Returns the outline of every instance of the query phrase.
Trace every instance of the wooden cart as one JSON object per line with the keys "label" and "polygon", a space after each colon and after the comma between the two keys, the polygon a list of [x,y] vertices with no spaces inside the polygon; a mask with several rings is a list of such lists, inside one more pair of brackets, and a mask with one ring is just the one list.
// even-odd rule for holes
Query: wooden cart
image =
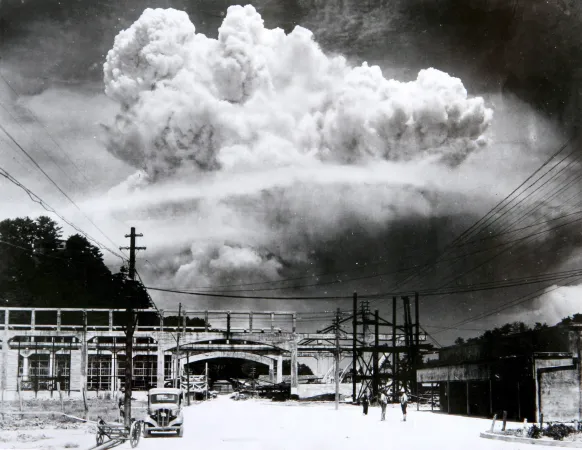
{"label": "wooden cart", "polygon": [[129,441],[132,448],[134,448],[138,445],[142,429],[142,421],[138,421],[132,420],[131,426],[128,428],[122,423],[108,423],[99,417],[97,424],[96,441],[96,445],[95,449],[105,449],[112,448],[121,444],[126,441]]}

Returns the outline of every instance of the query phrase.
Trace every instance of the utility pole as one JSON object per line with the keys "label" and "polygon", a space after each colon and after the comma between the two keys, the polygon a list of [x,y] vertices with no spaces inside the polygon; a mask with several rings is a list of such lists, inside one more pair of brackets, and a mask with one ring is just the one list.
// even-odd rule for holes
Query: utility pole
{"label": "utility pole", "polygon": [[340,345],[339,341],[340,335],[340,308],[338,308],[336,314],[335,339],[335,401],[335,409],[338,410],[339,408],[339,383],[340,371],[339,367],[340,359]]}
{"label": "utility pole", "polygon": [[131,408],[132,388],[133,366],[133,338],[136,325],[136,320],[134,311],[135,275],[136,250],[146,250],[146,247],[136,247],[136,237],[143,237],[143,234],[135,234],[135,227],[131,227],[130,234],[124,236],[130,239],[130,247],[120,247],[120,250],[130,250],[129,269],[128,275],[131,282],[131,288],[126,311],[127,315],[127,320],[125,333],[126,335],[126,356],[125,379],[124,412],[124,423],[126,427],[131,427]]}
{"label": "utility pole", "polygon": [[181,312],[181,303],[179,304],[178,321],[177,344],[176,348],[175,357],[175,361],[176,367],[174,387],[178,388],[180,387],[179,383],[180,375],[179,363],[180,341],[180,334]]}
{"label": "utility pole", "polygon": [[357,292],[353,292],[353,304],[352,308],[353,312],[352,331],[352,403],[356,403],[357,389],[357,329]]}

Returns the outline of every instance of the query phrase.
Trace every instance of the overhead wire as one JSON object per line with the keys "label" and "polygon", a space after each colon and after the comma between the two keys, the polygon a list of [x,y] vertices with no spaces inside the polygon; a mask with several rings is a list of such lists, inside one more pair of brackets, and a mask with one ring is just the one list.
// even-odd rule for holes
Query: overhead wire
{"label": "overhead wire", "polygon": [[[87,220],[108,240],[115,246],[117,246],[114,241],[105,234],[101,228],[97,226],[91,218],[87,216],[72,198],[63,190],[25,149],[20,144],[8,131],[0,122],[0,128],[8,137],[18,148],[21,152],[25,154],[27,157],[34,165],[69,202],[76,207]],[[107,250],[111,252],[108,248]]]}
{"label": "overhead wire", "polygon": [[475,230],[480,228],[484,222],[488,221],[494,214],[503,209],[505,203],[525,186],[539,173],[569,146],[573,139],[573,136],[567,140],[529,176],[512,191],[501,200],[484,215],[461,233],[448,244],[444,248],[437,256],[432,258],[417,272],[401,280],[397,281],[392,288],[398,288],[415,279],[422,275],[426,272],[426,268],[435,267],[440,260],[453,249],[455,248],[457,244],[471,235]]}
{"label": "overhead wire", "polygon": [[[47,127],[43,124],[33,111],[29,108],[23,107],[28,113],[33,118],[35,122],[41,126],[54,144],[73,166],[77,171],[85,180],[88,183],[90,183],[89,179],[86,176],[80,169],[70,156],[62,147],[52,135],[49,131]],[[4,76],[0,71],[0,77],[13,93],[19,98],[21,96],[12,85]]]}
{"label": "overhead wire", "polygon": [[101,249],[106,250],[125,261],[125,257],[110,249],[77,226],[68,220],[36,194],[15,178],[10,173],[0,166],[0,175],[21,189],[24,190],[32,201],[40,205],[43,209],[56,215],[61,220],[86,238],[97,245]]}

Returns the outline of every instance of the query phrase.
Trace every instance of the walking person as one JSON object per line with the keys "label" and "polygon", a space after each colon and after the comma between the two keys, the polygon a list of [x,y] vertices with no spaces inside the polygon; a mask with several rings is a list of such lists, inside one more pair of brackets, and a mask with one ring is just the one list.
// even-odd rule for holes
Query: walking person
{"label": "walking person", "polygon": [[386,410],[387,406],[388,400],[387,396],[384,391],[381,391],[379,401],[381,409],[381,421],[385,421]]}
{"label": "walking person", "polygon": [[402,388],[401,393],[400,402],[403,415],[403,421],[406,421],[407,409],[408,398],[404,388],[403,390]]}
{"label": "walking person", "polygon": [[364,393],[362,397],[363,413],[363,415],[367,415],[368,413],[369,401],[368,397],[366,393]]}

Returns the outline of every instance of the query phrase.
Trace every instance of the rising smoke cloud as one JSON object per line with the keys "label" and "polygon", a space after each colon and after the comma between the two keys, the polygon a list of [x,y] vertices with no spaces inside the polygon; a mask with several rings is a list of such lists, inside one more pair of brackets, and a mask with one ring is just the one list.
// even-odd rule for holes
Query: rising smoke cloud
{"label": "rising smoke cloud", "polygon": [[326,253],[335,253],[334,242],[362,227],[369,236],[385,231],[394,222],[431,217],[443,206],[433,199],[431,191],[448,190],[440,180],[453,174],[473,152],[486,151],[485,134],[492,120],[492,111],[481,97],[470,97],[460,80],[435,69],[422,70],[415,81],[405,82],[383,78],[381,68],[365,64],[352,68],[342,56],[327,57],[314,41],[311,31],[298,26],[289,35],[278,29],[265,29],[262,18],[252,6],[230,6],[216,40],[197,33],[186,13],[171,9],[147,9],[131,27],[119,33],[104,65],[105,93],[121,107],[113,124],[108,127],[109,151],[141,172],[111,192],[111,200],[132,194],[137,215],[152,220],[171,213],[176,227],[190,228],[190,256],[175,258],[167,271],[168,279],[181,286],[204,285],[229,281],[278,279],[288,268],[316,266]]}

